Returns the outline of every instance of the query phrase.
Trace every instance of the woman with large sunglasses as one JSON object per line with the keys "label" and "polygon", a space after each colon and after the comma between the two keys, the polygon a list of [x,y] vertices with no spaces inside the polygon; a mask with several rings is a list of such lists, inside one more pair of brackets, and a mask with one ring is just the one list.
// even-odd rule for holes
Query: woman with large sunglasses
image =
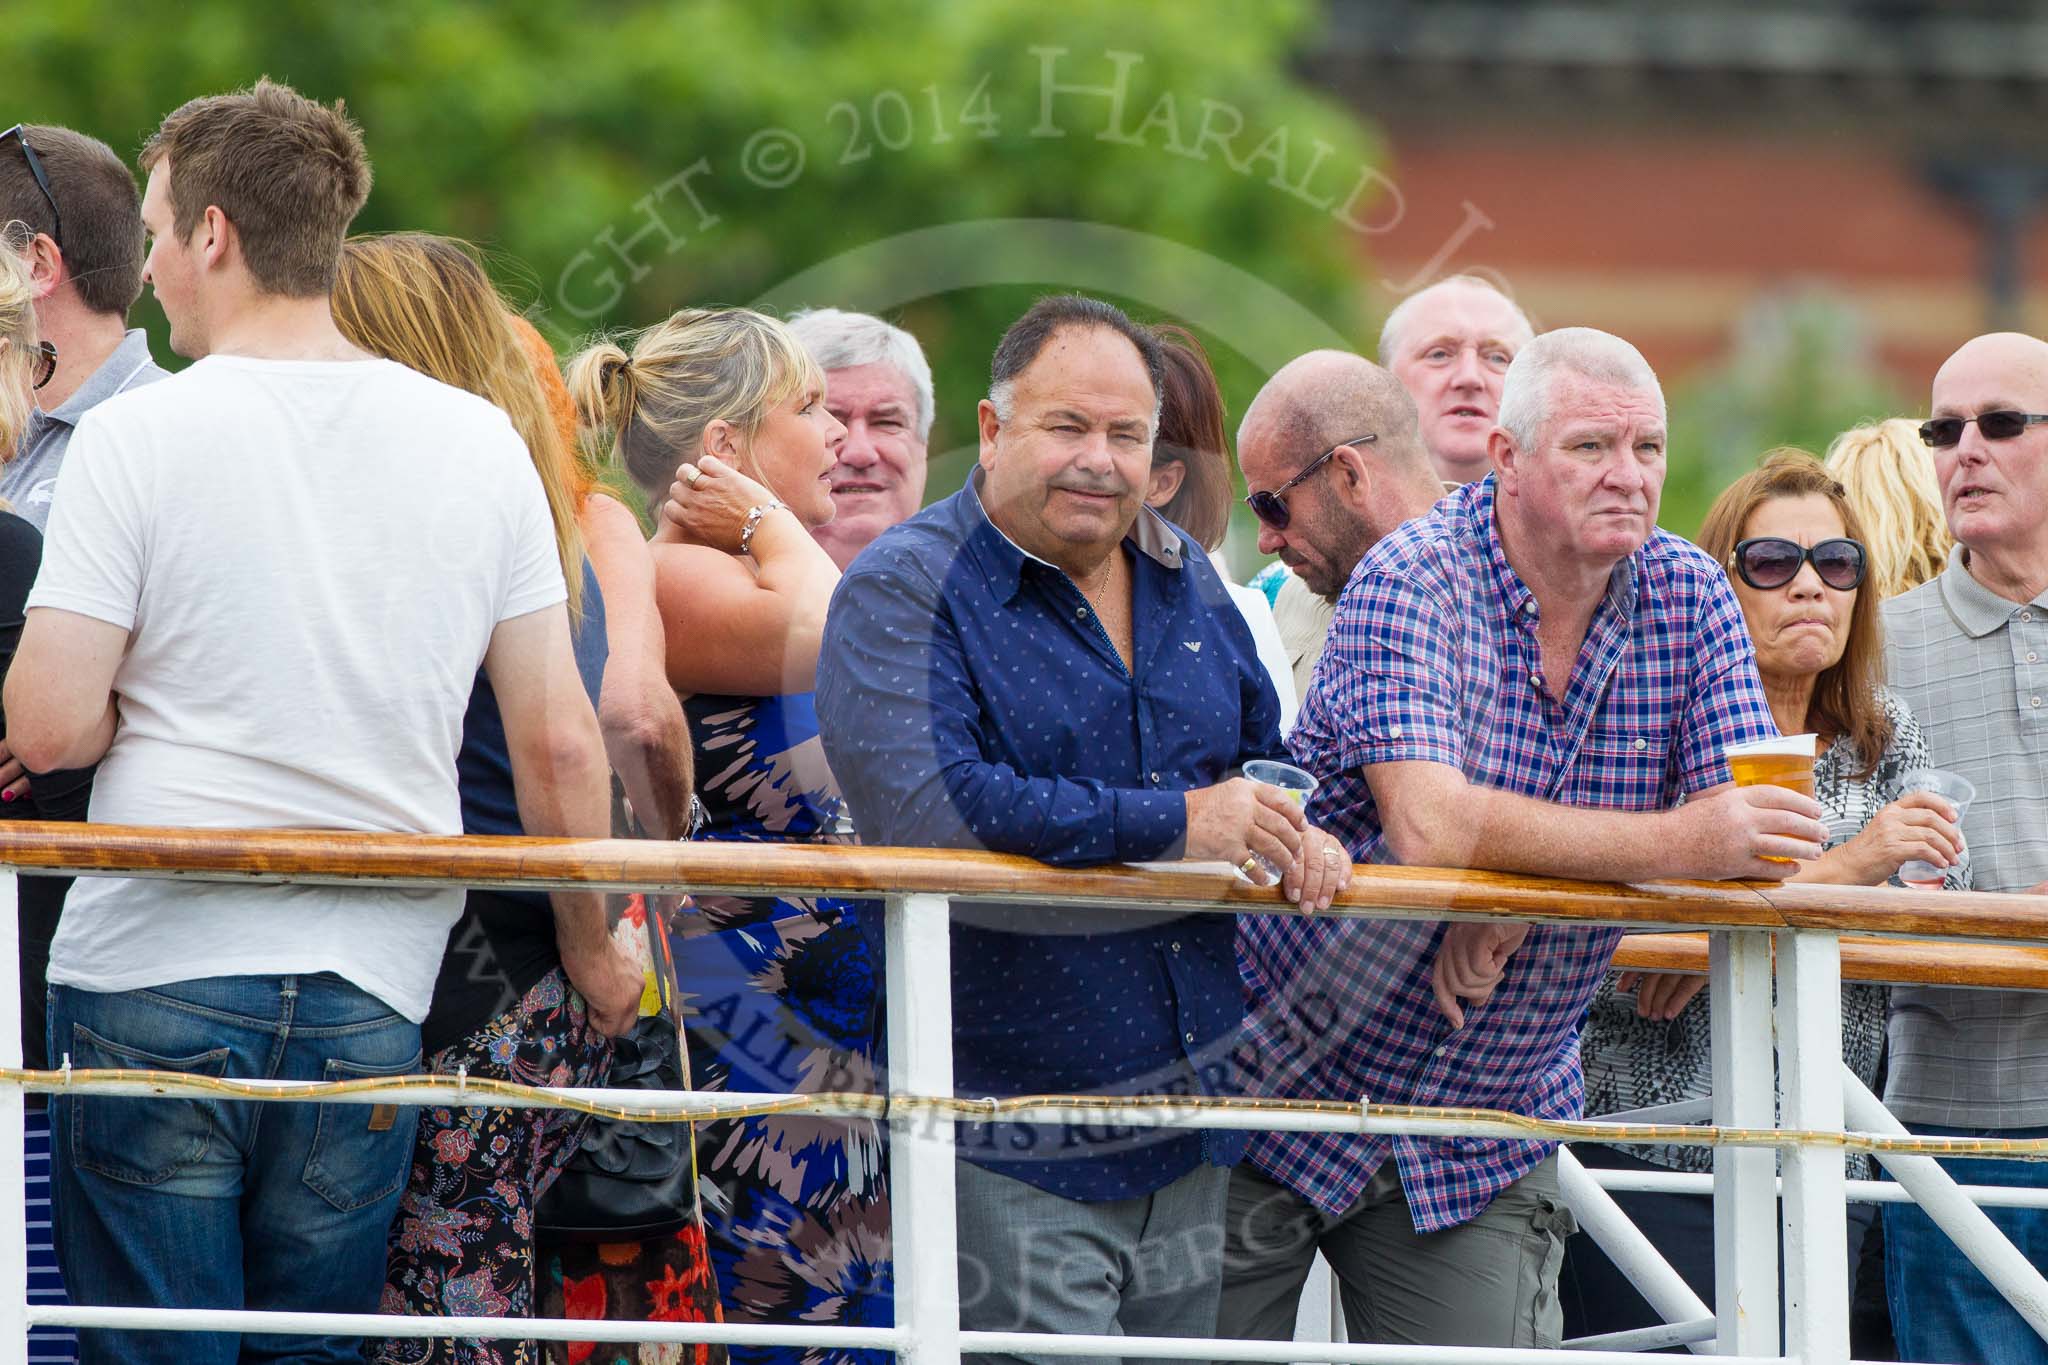
{"label": "woman with large sunglasses", "polygon": [[[1946,885],[1964,885],[1961,836],[1946,804],[1928,793],[1902,791],[1903,775],[1930,764],[1919,726],[1902,700],[1883,686],[1878,594],[1864,588],[1868,554],[1846,491],[1811,454],[1780,448],[1723,493],[1706,516],[1697,543],[1726,567],[1755,645],[1758,671],[1780,732],[1820,734],[1815,790],[1831,832],[1827,850],[1791,879],[1866,886],[1885,883],[1910,858],[1947,868]],[[1581,1041],[1588,1117],[1659,1110],[1641,1121],[1705,1122],[1712,1091],[1709,1012],[1703,977],[1626,972],[1608,979],[1591,1008]],[[1560,1282],[1567,1338],[1623,1330],[1661,1321],[1585,1235],[1571,1240]],[[1616,1199],[1704,1300],[1713,1303],[1712,1199],[1707,1195],[1622,1193]],[[1884,1041],[1888,992],[1882,986],[1843,987],[1844,1059],[1867,1085],[1873,1085]],[[1711,1148],[1578,1145],[1573,1152],[1588,1166],[1636,1171],[1712,1171]],[[1875,1205],[1851,1205],[1849,1262],[1856,1266]],[[1850,1156],[1850,1178],[1871,1178],[1870,1158]]]}

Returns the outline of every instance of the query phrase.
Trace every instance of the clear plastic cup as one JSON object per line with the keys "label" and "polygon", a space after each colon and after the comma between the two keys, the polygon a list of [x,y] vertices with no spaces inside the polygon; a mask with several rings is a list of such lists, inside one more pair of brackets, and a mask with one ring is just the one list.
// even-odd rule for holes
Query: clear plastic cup
{"label": "clear plastic cup", "polygon": [[[1959,827],[1976,794],[1974,785],[1960,775],[1945,770],[1922,768],[1909,771],[1901,777],[1901,790],[1929,792],[1941,797],[1954,808],[1956,821]],[[1944,870],[1922,860],[1908,860],[1899,867],[1898,875],[1902,883],[1915,889],[1940,890],[1944,883]]]}
{"label": "clear plastic cup", "polygon": [[[1272,760],[1255,760],[1244,763],[1242,771],[1245,778],[1283,791],[1299,805],[1303,805],[1319,784],[1315,776],[1294,765]],[[1280,869],[1263,856],[1253,854],[1256,864],[1263,869],[1269,884],[1280,879]]]}

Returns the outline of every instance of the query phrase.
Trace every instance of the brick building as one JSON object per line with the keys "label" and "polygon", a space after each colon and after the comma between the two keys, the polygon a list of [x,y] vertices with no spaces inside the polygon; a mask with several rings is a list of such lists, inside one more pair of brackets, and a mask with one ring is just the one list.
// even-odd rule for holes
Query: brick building
{"label": "brick building", "polygon": [[2022,4],[1829,3],[1809,0],[1752,5],[1709,0],[1561,4],[1410,0],[1332,0],[1310,73],[1382,129],[1391,184],[1362,234],[1380,309],[1399,284],[1457,270],[1495,271],[1543,326],[1586,322],[1633,338],[1664,374],[1679,376],[1727,352],[1735,329],[1759,301],[1794,290],[1823,290],[1849,307],[1877,363],[1901,392],[1922,392],[1934,366],[1961,340],[1994,322],[2048,335],[2048,12]]}

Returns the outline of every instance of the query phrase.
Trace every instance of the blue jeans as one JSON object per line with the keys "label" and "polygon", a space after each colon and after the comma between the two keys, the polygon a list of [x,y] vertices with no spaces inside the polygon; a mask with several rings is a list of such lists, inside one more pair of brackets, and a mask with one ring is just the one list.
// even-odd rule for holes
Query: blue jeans
{"label": "blue jeans", "polygon": [[[384,1277],[387,1237],[408,1170],[417,1111],[358,1105],[83,1096],[54,1096],[51,1111],[59,1257],[68,1290],[79,1304],[369,1313],[376,1311]],[[419,1027],[338,976],[208,978],[116,994],[52,986],[49,1003],[51,1052],[79,1068],[146,1068],[221,1077],[328,1081],[410,1073],[420,1062]],[[105,1362],[360,1362],[357,1338],[89,1330],[79,1332],[81,1365]]]}
{"label": "blue jeans", "polygon": [[[2048,1365],[2048,1342],[2044,1342],[1916,1204],[1885,1204],[1887,1290],[1901,1362],[1941,1362],[1945,1365]],[[2008,1159],[1942,1159],[1941,1166],[1960,1183],[2035,1188],[2048,1187],[2048,1164]],[[2035,1267],[2048,1270],[2048,1210],[1985,1208],[1984,1212]],[[1988,1130],[1911,1125],[1916,1135],[2028,1138],[2048,1136],[2048,1128]]]}

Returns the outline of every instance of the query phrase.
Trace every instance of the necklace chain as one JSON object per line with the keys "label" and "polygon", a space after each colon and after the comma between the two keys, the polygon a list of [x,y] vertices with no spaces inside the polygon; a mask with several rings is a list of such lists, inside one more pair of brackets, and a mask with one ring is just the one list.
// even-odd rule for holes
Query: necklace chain
{"label": "necklace chain", "polygon": [[[1113,558],[1105,558],[1101,570],[1095,577],[1092,585],[1079,585],[1084,597],[1100,609],[1099,599],[1107,584],[1114,562]],[[1112,556],[1117,552],[1112,550]]]}

